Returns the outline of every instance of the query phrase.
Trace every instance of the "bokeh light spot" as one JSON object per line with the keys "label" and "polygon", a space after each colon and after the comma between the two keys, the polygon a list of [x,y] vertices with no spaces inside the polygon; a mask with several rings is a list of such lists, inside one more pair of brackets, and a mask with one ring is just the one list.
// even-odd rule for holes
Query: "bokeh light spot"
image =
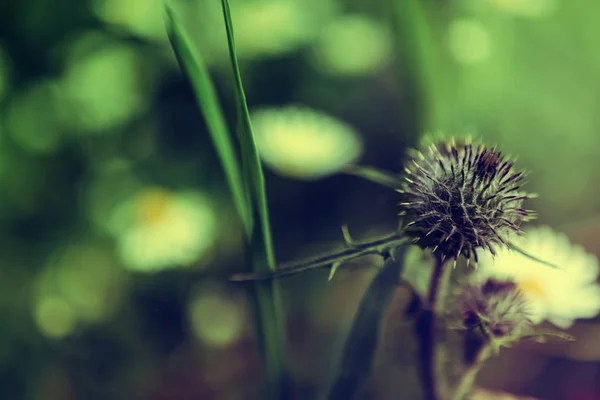
{"label": "bokeh light spot", "polygon": [[189,316],[193,332],[197,338],[208,346],[217,347],[222,347],[230,345],[236,341],[241,335],[243,331],[244,321],[244,316],[239,304],[236,301],[223,291],[205,286],[192,298],[189,308]]}
{"label": "bokeh light spot", "polygon": [[85,244],[81,245],[73,245],[62,253],[53,266],[57,284],[56,290],[74,309],[79,319],[95,322],[100,322],[109,317],[116,308],[123,294],[124,274],[119,268],[111,256],[110,249],[96,245]]}
{"label": "bokeh light spot", "polygon": [[48,154],[54,152],[62,142],[61,127],[57,107],[59,101],[57,83],[50,81],[43,81],[31,85],[12,98],[5,114],[7,130],[12,140],[24,150],[34,153]]}
{"label": "bokeh light spot", "polygon": [[69,303],[58,297],[52,297],[48,296],[40,299],[36,305],[35,310],[35,320],[40,330],[47,336],[54,338],[61,338],[66,336],[74,330],[76,323],[76,315],[73,309]]}
{"label": "bokeh light spot", "polygon": [[[120,126],[145,110],[148,104],[142,71],[142,61],[138,53],[132,48],[126,45],[105,43],[94,50],[74,57],[61,81],[61,87],[64,96],[75,112],[68,116],[68,122],[75,128],[81,130],[85,133],[92,133],[109,131]],[[81,46],[74,44],[72,49],[79,50]]]}
{"label": "bokeh light spot", "polygon": [[457,19],[451,22],[449,29],[449,45],[451,53],[456,61],[459,63],[467,65],[477,64],[487,60],[491,54],[491,41],[488,33],[485,27],[478,21],[470,19]]}
{"label": "bokeh light spot", "polygon": [[323,31],[316,43],[313,52],[317,66],[326,72],[351,76],[368,74],[379,71],[389,59],[391,54],[392,42],[390,34],[382,24],[377,21],[361,15],[349,15],[333,20]]}
{"label": "bokeh light spot", "polygon": [[282,175],[304,179],[316,179],[336,172],[359,157],[362,151],[362,142],[358,133],[349,125],[326,114],[303,107],[288,107],[279,109],[273,108],[256,109],[252,114],[252,118],[258,151],[263,161],[269,166]]}

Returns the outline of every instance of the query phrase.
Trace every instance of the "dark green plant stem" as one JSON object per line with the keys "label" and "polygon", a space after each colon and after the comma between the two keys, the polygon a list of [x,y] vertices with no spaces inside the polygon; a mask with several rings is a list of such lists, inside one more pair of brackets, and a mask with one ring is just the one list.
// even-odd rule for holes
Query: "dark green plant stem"
{"label": "dark green plant stem", "polygon": [[383,266],[377,273],[371,282],[362,298],[344,346],[340,362],[339,371],[328,396],[328,400],[351,400],[355,398],[368,376],[371,368],[380,334],[382,322],[394,293],[400,282],[400,275],[402,271],[405,251],[407,246],[400,246],[394,257],[388,256]]}
{"label": "dark green plant stem", "polygon": [[[487,342],[480,342],[475,344],[467,340],[465,345],[465,349],[474,353],[474,355],[470,355],[471,360],[468,362],[467,367],[460,379],[454,393],[453,400],[465,400],[466,398],[472,391],[475,381],[477,375],[483,366],[484,362],[488,359],[492,352],[492,346]],[[468,349],[474,345],[478,347],[475,349]]]}
{"label": "dark green plant stem", "polygon": [[436,323],[436,315],[439,311],[438,301],[445,284],[442,280],[449,275],[445,273],[445,262],[441,260],[440,256],[436,254],[428,291],[427,302],[419,317],[415,326],[419,342],[419,352],[420,360],[421,378],[424,396],[425,400],[441,400],[438,384],[436,352],[436,332],[437,328]]}
{"label": "dark green plant stem", "polygon": [[395,233],[391,235],[371,241],[360,243],[352,243],[346,244],[350,247],[335,253],[325,255],[299,263],[294,263],[282,266],[274,271],[259,274],[253,273],[239,273],[232,276],[229,280],[239,282],[243,281],[268,280],[285,277],[311,270],[320,268],[329,267],[335,264],[341,264],[363,256],[378,254],[383,255],[407,241],[400,233]]}
{"label": "dark green plant stem", "polygon": [[[235,49],[235,39],[228,1],[222,0],[223,15],[225,22],[231,62],[234,76],[237,111],[237,133],[242,155],[242,174],[245,191],[251,210],[249,242],[254,273],[262,273],[275,271],[276,267],[270,227],[263,171],[256,147]],[[285,399],[291,396],[291,388],[285,357],[285,340],[286,336],[279,283],[275,281],[254,282],[255,317],[257,321],[259,347],[261,348],[264,376],[267,383],[268,395],[269,399]]]}

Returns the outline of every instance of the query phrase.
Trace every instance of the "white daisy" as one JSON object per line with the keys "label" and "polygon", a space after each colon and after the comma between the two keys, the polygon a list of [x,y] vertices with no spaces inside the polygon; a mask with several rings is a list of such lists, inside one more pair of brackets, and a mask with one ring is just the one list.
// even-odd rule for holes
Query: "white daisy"
{"label": "white daisy", "polygon": [[125,265],[131,269],[143,271],[153,271],[181,265],[188,265],[198,260],[214,244],[217,228],[215,212],[204,197],[195,192],[175,193],[163,188],[148,188],[138,193],[115,210],[113,227],[120,226],[118,237],[118,245],[121,258]]}
{"label": "white daisy", "polygon": [[251,114],[259,154],[264,163],[282,175],[307,179],[315,179],[335,173],[348,164],[356,160],[362,152],[362,142],[358,133],[349,125],[323,113],[304,107],[290,107],[281,108],[267,108],[256,110]]}
{"label": "white daisy", "polygon": [[498,253],[494,258],[490,253],[479,251],[479,269],[476,273],[484,276],[515,281],[527,300],[531,319],[536,324],[546,320],[561,328],[569,328],[577,318],[592,318],[600,312],[600,287],[597,283],[599,271],[598,259],[584,250],[581,246],[571,244],[566,236],[555,232],[550,227],[540,227],[531,230],[521,238],[513,238],[513,242],[528,254],[556,265],[554,268],[531,259],[515,251],[504,248],[498,249]]}

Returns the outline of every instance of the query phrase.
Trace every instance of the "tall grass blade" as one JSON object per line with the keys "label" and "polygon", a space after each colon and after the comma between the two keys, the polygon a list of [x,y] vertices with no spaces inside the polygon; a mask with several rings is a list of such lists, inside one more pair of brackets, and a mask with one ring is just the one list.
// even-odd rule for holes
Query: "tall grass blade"
{"label": "tall grass blade", "polygon": [[449,125],[453,117],[453,108],[447,104],[448,95],[452,89],[448,77],[448,70],[450,63],[446,62],[438,45],[441,39],[436,34],[434,21],[430,20],[432,15],[440,18],[440,5],[433,2],[426,2],[419,0],[395,0],[389,3],[395,9],[390,11],[394,19],[394,27],[401,53],[405,55],[407,74],[415,79],[413,90],[417,92],[421,98],[417,112],[425,114],[420,122],[424,123],[426,130],[435,130]]}
{"label": "tall grass blade", "polygon": [[[250,248],[252,259],[253,272],[258,273],[272,271],[276,269],[269,219],[263,171],[256,147],[235,49],[235,39],[228,0],[222,0],[222,4],[235,86],[235,94],[237,109],[237,135],[242,154],[242,174],[253,223],[250,238]],[[277,399],[290,398],[290,389],[284,354],[285,334],[282,304],[280,298],[279,283],[275,281],[260,281],[254,283],[254,297],[256,308],[255,314],[259,331],[258,337],[263,359],[263,368],[268,385],[270,398]]]}
{"label": "tall grass blade", "polygon": [[196,98],[222,165],[227,182],[232,194],[234,204],[248,235],[252,228],[249,208],[246,203],[244,196],[244,190],[240,168],[234,146],[218,101],[216,93],[205,64],[199,53],[195,51],[184,29],[171,8],[167,4],[166,9],[166,20],[167,30],[172,47],[182,70],[193,87]]}
{"label": "tall grass blade", "polygon": [[[236,152],[206,67],[200,55],[193,48],[190,40],[171,9],[167,6],[167,27],[172,45],[181,67],[191,83],[223,166],[236,208],[242,220],[246,236],[246,241],[251,251],[253,271],[255,273],[275,270],[275,261],[268,218],[266,197],[262,169],[255,146],[235,52],[233,37],[233,30],[227,2],[222,2],[236,86],[236,100],[238,111],[238,139],[242,154],[241,169],[236,157]],[[284,332],[281,307],[277,282],[255,282],[253,292],[257,332],[263,363],[263,368],[268,390],[268,397],[274,399],[288,398],[288,380],[284,354]]]}

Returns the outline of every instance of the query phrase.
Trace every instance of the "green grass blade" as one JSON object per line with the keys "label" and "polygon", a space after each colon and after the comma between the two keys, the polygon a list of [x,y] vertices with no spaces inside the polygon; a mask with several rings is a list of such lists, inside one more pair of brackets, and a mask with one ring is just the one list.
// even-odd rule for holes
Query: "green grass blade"
{"label": "green grass blade", "polygon": [[247,234],[251,231],[252,227],[250,211],[245,199],[241,173],[234,146],[218,101],[216,93],[205,64],[199,53],[195,51],[181,24],[170,7],[166,5],[166,20],[167,30],[171,44],[181,69],[193,86],[194,92],[222,165],[227,182],[232,194],[234,204],[240,216]]}
{"label": "green grass blade", "polygon": [[[274,271],[276,267],[269,220],[268,210],[262,166],[256,147],[235,49],[235,41],[228,0],[222,0],[222,5],[235,84],[235,93],[237,109],[237,133],[242,156],[242,171],[246,194],[249,204],[253,221],[252,230],[249,238],[252,257],[253,272],[258,273]],[[279,283],[275,281],[260,281],[254,283],[255,316],[259,343],[262,356],[264,376],[267,382],[269,398],[274,399],[290,398],[290,388],[285,359],[285,334],[282,304],[280,297]]]}
{"label": "green grass blade", "polygon": [[256,225],[251,244],[252,248],[263,253],[264,262],[254,266],[257,272],[264,272],[275,269],[275,262],[270,227],[262,166],[256,147],[248,109],[235,50],[235,41],[228,0],[222,0],[223,11],[226,27],[230,58],[232,65],[235,84],[235,93],[237,109],[237,131],[240,147],[242,151],[242,163],[243,177],[253,216],[259,220]]}
{"label": "green grass blade", "polygon": [[[206,67],[200,55],[194,50],[190,40],[171,9],[167,7],[167,28],[172,45],[181,67],[191,83],[223,166],[228,184],[231,190],[234,202],[244,226],[247,241],[252,253],[252,263],[254,273],[275,270],[275,261],[268,218],[267,206],[262,169],[254,143],[249,117],[233,44],[233,33],[228,5],[225,1],[223,6],[236,82],[236,99],[238,111],[238,137],[242,154],[241,172],[231,137],[229,133],[213,86]],[[284,332],[281,306],[277,282],[256,282],[254,286],[253,298],[256,311],[255,315],[259,344],[263,360],[264,375],[267,382],[269,398],[275,399],[288,398],[288,381],[284,353]]]}
{"label": "green grass blade", "polygon": [[419,112],[424,112],[423,120],[426,129],[437,129],[448,126],[453,117],[453,107],[447,104],[448,95],[451,91],[447,70],[451,66],[443,56],[438,44],[442,41],[436,34],[434,22],[430,19],[432,15],[438,16],[436,12],[440,7],[435,4],[418,0],[396,0],[390,3],[395,9],[391,11],[394,19],[393,26],[399,42],[400,51],[407,63],[406,67],[410,76],[416,78],[416,82],[410,82],[416,85],[415,89],[422,97]]}

